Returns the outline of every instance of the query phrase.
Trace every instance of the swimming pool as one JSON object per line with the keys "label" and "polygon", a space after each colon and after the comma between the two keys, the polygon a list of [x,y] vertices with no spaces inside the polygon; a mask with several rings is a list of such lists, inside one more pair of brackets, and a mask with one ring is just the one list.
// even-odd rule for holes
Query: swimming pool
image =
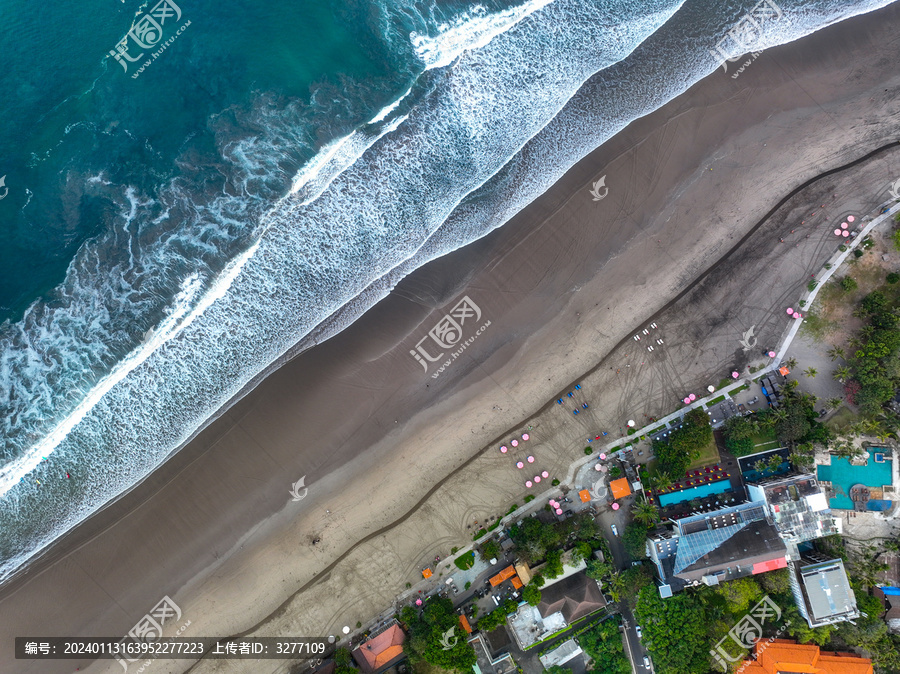
{"label": "swimming pool", "polygon": [[845,458],[832,457],[830,465],[817,465],[817,475],[819,480],[831,482],[836,493],[830,500],[830,508],[854,510],[853,503],[849,497],[851,487],[857,484],[862,484],[868,487],[880,489],[883,485],[892,485],[892,465],[890,456],[884,455],[884,462],[877,462],[873,460],[874,449],[872,449],[867,464],[863,466],[850,465],[849,461]]}
{"label": "swimming pool", "polygon": [[693,487],[681,491],[665,493],[658,496],[660,505],[665,506],[676,504],[692,500],[696,498],[701,498],[715,494],[724,493],[730,485],[730,480],[724,479],[719,481]]}

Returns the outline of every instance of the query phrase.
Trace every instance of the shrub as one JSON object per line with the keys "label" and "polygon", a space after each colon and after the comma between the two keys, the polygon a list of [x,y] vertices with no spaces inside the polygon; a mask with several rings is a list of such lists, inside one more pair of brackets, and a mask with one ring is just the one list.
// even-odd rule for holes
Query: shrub
{"label": "shrub", "polygon": [[588,446],[584,448],[584,451],[585,455],[589,455],[592,454],[592,448],[589,446]]}
{"label": "shrub", "polygon": [[839,251],[844,252],[847,250],[847,246],[843,244],[842,243],[839,247]]}
{"label": "shrub", "polygon": [[533,494],[530,494],[525,496],[524,501],[526,503],[528,503],[536,498]]}
{"label": "shrub", "polygon": [[897,284],[900,279],[900,273],[892,272],[887,275],[886,280],[888,284]]}
{"label": "shrub", "polygon": [[818,284],[817,281],[814,280],[809,282],[807,288],[809,292],[811,292],[816,288]]}
{"label": "shrub", "polygon": [[804,300],[800,300],[799,299],[798,304],[801,308],[806,306],[806,301]]}
{"label": "shrub", "polygon": [[854,257],[859,258],[861,258],[863,255],[864,254],[862,250],[857,249],[853,251]]}
{"label": "shrub", "polygon": [[844,386],[844,392],[846,401],[851,404],[856,404],[856,398],[861,388],[860,384],[855,380],[848,380]]}
{"label": "shrub", "polygon": [[858,285],[856,281],[852,277],[846,276],[840,282],[840,287],[846,292],[851,292],[857,289]]}
{"label": "shrub", "polygon": [[522,591],[522,599],[527,602],[531,606],[538,606],[541,601],[541,590],[532,584],[529,584],[524,587]]}
{"label": "shrub", "polygon": [[614,479],[621,477],[622,471],[618,465],[613,465],[609,470],[609,478]]}
{"label": "shrub", "polygon": [[833,266],[829,263],[826,263],[824,266],[824,267],[826,270],[830,270],[832,267]]}
{"label": "shrub", "polygon": [[[895,249],[900,250],[900,229],[893,231],[892,238]],[[900,222],[900,218],[896,221]]]}
{"label": "shrub", "polygon": [[470,589],[471,585],[471,581],[467,581],[464,586],[465,591],[466,590]]}
{"label": "shrub", "polygon": [[558,479],[554,478],[551,483],[552,486],[557,486],[561,483],[560,482]]}
{"label": "shrub", "polygon": [[454,546],[451,550],[451,554],[455,554],[459,549],[458,547]]}

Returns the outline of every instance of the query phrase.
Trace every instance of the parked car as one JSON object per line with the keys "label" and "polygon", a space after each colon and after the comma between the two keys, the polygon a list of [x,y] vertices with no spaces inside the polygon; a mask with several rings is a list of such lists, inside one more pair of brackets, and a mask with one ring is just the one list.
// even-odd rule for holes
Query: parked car
{"label": "parked car", "polygon": [[638,639],[642,639],[642,630],[640,625],[636,625],[635,628]]}
{"label": "parked car", "polygon": [[649,656],[644,656],[643,661],[644,667],[648,669],[652,668],[651,667],[651,662]]}
{"label": "parked car", "polygon": [[611,527],[612,532],[615,536],[619,536],[617,528],[615,524],[612,524]]}

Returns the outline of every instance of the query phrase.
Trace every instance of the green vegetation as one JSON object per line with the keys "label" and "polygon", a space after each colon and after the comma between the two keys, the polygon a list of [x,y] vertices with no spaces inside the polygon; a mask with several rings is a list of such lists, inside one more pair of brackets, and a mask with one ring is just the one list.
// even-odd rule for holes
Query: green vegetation
{"label": "green vegetation", "polygon": [[648,531],[648,527],[638,522],[632,522],[626,526],[622,536],[625,550],[630,557],[635,560],[643,559],[646,555],[646,540]]}
{"label": "green vegetation", "polygon": [[495,539],[490,539],[481,545],[481,555],[483,559],[487,560],[501,557],[502,552],[499,544]]}
{"label": "green vegetation", "polygon": [[593,661],[591,674],[630,674],[631,668],[628,658],[625,654],[622,639],[617,623],[612,620],[605,620],[595,625],[577,637],[578,644]]}
{"label": "green vegetation", "polygon": [[525,496],[524,501],[526,503],[528,503],[532,501],[536,498],[533,494],[530,494]]}
{"label": "green vegetation", "polygon": [[585,455],[589,455],[593,453],[592,447],[588,446],[587,445],[584,449],[584,451]]}
{"label": "green vegetation", "polygon": [[529,584],[522,589],[522,599],[532,606],[538,606],[541,601],[541,592],[539,588],[532,584]]}
{"label": "green vegetation", "polygon": [[349,649],[341,647],[336,649],[333,657],[336,666],[335,670],[335,674],[357,674],[357,670],[352,666],[351,653]]}
{"label": "green vegetation", "polygon": [[893,232],[892,237],[893,243],[896,250],[900,251],[900,229],[897,229]]}
{"label": "green vegetation", "polygon": [[680,476],[684,475],[691,461],[700,457],[702,449],[713,443],[713,436],[708,414],[701,409],[693,409],[686,414],[682,426],[671,433],[668,439],[653,441],[653,451],[657,458],[658,470],[663,471],[673,476]]}
{"label": "green vegetation", "polygon": [[622,476],[622,469],[617,465],[612,465],[609,470],[609,479],[616,479]]}
{"label": "green vegetation", "polygon": [[643,626],[643,641],[651,655],[657,671],[669,674],[705,674],[711,670],[709,659],[710,643],[707,636],[708,623],[703,605],[696,593],[684,592],[663,600],[655,587],[647,586],[640,591],[635,612],[636,619]]}
{"label": "green vegetation", "polygon": [[562,575],[564,570],[562,560],[562,550],[558,549],[547,551],[545,558],[545,564],[542,570],[543,573],[547,578],[552,579],[556,578]]}
{"label": "green vegetation", "polygon": [[727,419],[723,427],[723,435],[726,449],[736,457],[746,456],[755,452],[755,439],[759,430],[759,425],[753,418],[741,416],[734,416]]}
{"label": "green vegetation", "polygon": [[586,542],[592,550],[604,547],[605,543],[590,513],[580,513],[561,522],[545,524],[535,517],[524,518],[521,522],[510,527],[510,536],[514,543],[514,552],[533,566],[541,560],[549,560],[550,553],[557,552],[569,541],[573,541],[576,545],[580,542]]}
{"label": "green vegetation", "polygon": [[710,406],[723,402],[725,400],[726,396],[724,394],[708,402],[707,405]]}
{"label": "green vegetation", "polygon": [[892,285],[900,282],[900,273],[892,272],[887,274],[886,278],[886,282]]}
{"label": "green vegetation", "polygon": [[473,536],[473,540],[477,540],[488,533],[486,528],[480,528]]}
{"label": "green vegetation", "polygon": [[464,590],[466,590],[470,589],[471,585],[471,583],[472,582],[468,581],[464,584]]}
{"label": "green vegetation", "polygon": [[817,287],[818,283],[817,281],[813,280],[808,283],[807,288],[809,292],[811,292]]}
{"label": "green vegetation", "polygon": [[657,523],[660,519],[659,508],[655,505],[649,502],[645,496],[643,498],[636,500],[632,510],[635,520],[649,527]]}
{"label": "green vegetation", "polygon": [[857,249],[853,251],[853,253],[854,257],[858,259],[862,257],[864,253],[862,250]]}
{"label": "green vegetation", "polygon": [[555,478],[551,481],[551,485],[554,486],[559,486],[560,482],[560,480]]}
{"label": "green vegetation", "polygon": [[441,668],[468,674],[477,660],[473,647],[463,638],[451,639],[454,645],[448,650],[444,636],[448,631],[459,627],[458,617],[450,600],[434,597],[427,600],[421,612],[408,605],[401,610],[400,619],[405,625],[409,634],[409,638],[404,645],[404,650],[408,653],[411,664],[423,661]]}
{"label": "green vegetation", "polygon": [[517,603],[512,600],[507,600],[494,610],[478,619],[477,624],[478,629],[486,632],[497,628],[506,623],[507,616],[514,613],[517,609]]}

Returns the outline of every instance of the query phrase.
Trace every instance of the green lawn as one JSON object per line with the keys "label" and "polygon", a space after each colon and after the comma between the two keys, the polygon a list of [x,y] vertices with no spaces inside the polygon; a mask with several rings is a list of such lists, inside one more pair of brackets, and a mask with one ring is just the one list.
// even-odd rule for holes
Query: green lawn
{"label": "green lawn", "polygon": [[731,395],[732,397],[736,394],[749,388],[749,384],[746,384],[746,383],[731,391]]}
{"label": "green lawn", "polygon": [[756,447],[756,452],[777,448],[779,443],[774,429],[762,429],[752,437],[753,442]]}
{"label": "green lawn", "polygon": [[687,470],[693,470],[717,463],[719,462],[719,453],[714,438],[707,446],[701,449],[699,457],[690,463]]}
{"label": "green lawn", "polygon": [[724,401],[726,397],[724,394],[712,400],[707,403],[707,406],[712,406],[720,403]]}
{"label": "green lawn", "polygon": [[839,432],[845,429],[853,423],[858,416],[845,406],[838,409],[825,423],[826,427],[835,432]]}

